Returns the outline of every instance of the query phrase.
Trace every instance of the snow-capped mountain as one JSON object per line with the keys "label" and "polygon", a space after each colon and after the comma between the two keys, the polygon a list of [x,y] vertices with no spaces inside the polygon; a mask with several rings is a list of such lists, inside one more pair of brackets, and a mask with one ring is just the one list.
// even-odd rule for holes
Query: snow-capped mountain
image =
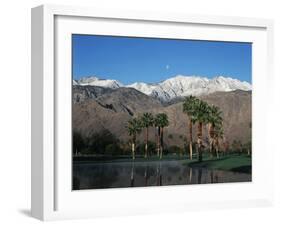
{"label": "snow-capped mountain", "polygon": [[88,76],[90,77],[84,77],[78,80],[73,80],[73,85],[79,85],[83,86],[87,85],[92,86],[97,86],[110,88],[115,89],[121,87],[123,87],[123,84],[116,80],[106,79],[101,79],[97,77],[93,76]]}
{"label": "snow-capped mountain", "polygon": [[[197,96],[202,95],[213,93],[218,91],[222,91],[226,92],[236,90],[242,90],[246,91],[251,90],[251,86],[248,82],[244,82],[228,77],[219,76],[209,79],[204,77],[196,76],[191,76],[177,75],[177,76],[170,78],[159,83],[151,84],[140,82],[138,82],[125,86],[129,88],[133,88],[147,95],[152,96],[161,100],[162,101],[169,101],[175,98],[184,96],[193,95]],[[96,77],[89,77],[74,81],[79,85],[87,85],[96,86],[107,87],[115,89],[116,88],[123,87],[124,85],[118,81],[114,80],[107,80],[99,79]],[[74,86],[76,84],[73,82]]]}
{"label": "snow-capped mountain", "polygon": [[180,75],[173,77],[166,80],[157,84],[134,83],[126,87],[131,87],[136,89],[148,95],[156,97],[164,101],[168,101],[174,98],[178,97],[182,97],[190,95],[194,95],[196,96],[213,93],[219,91],[225,91],[242,90],[246,91],[251,90],[251,84],[227,77],[220,76],[210,79],[204,77],[194,76],[187,76]]}

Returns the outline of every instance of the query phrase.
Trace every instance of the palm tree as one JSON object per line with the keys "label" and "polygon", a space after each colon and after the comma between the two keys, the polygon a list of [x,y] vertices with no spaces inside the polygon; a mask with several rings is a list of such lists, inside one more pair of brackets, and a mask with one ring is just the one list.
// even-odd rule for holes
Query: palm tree
{"label": "palm tree", "polygon": [[155,117],[154,120],[155,133],[156,141],[157,157],[159,157],[160,151],[160,127],[159,123],[160,124],[158,119]]}
{"label": "palm tree", "polygon": [[217,123],[215,127],[214,128],[214,135],[215,145],[216,155],[218,159],[219,157],[219,139],[223,138],[224,135],[223,130],[222,123],[218,124]]}
{"label": "palm tree", "polygon": [[208,111],[209,113],[208,105],[207,103],[201,100],[197,101],[196,102],[194,108],[194,120],[196,120],[198,124],[197,135],[198,156],[198,160],[201,161],[202,161],[202,142],[203,128],[203,124],[206,124],[208,120]]}
{"label": "palm tree", "polygon": [[144,113],[141,118],[141,121],[142,127],[146,129],[145,136],[145,153],[144,157],[147,158],[148,148],[148,140],[149,132],[148,128],[151,126],[153,126],[154,120],[154,118],[152,114],[150,113]]}
{"label": "palm tree", "polygon": [[213,110],[214,111],[216,110],[211,106],[208,105],[208,112],[206,116],[208,118],[206,119],[207,121],[206,127],[208,135],[209,148],[209,152],[211,157],[213,156],[213,140],[214,136],[213,138],[214,132],[214,125],[216,118],[215,119],[215,114],[213,114]]}
{"label": "palm tree", "polygon": [[193,124],[195,124],[196,121],[194,117],[195,113],[194,111],[195,107],[195,103],[199,100],[197,98],[193,96],[190,96],[186,98],[183,104],[183,112],[187,114],[189,119],[189,141],[190,139],[189,146],[189,155],[191,160],[192,160],[193,150],[192,151],[193,139],[193,132],[192,128]]}
{"label": "palm tree", "polygon": [[[209,106],[208,109],[207,119],[208,127],[208,131],[209,147],[211,155],[213,155],[214,138],[216,127],[221,128],[222,126],[222,120],[223,120],[221,115],[222,113],[218,107],[216,106]],[[217,155],[218,157],[218,154]]]}
{"label": "palm tree", "polygon": [[168,116],[164,113],[160,113],[155,116],[154,124],[157,128],[158,126],[158,135],[157,150],[157,154],[162,160],[163,150],[163,143],[164,145],[163,139],[164,127],[167,127],[169,125]]}
{"label": "palm tree", "polygon": [[135,158],[135,153],[136,139],[137,133],[138,135],[141,131],[141,123],[139,119],[135,118],[129,120],[127,125],[126,128],[128,132],[129,136],[131,136],[131,145],[132,155],[133,161]]}

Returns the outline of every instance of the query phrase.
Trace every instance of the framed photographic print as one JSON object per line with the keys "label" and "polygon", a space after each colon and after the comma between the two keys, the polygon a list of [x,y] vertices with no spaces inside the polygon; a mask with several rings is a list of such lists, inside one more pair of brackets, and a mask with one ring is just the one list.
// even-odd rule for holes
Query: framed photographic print
{"label": "framed photographic print", "polygon": [[123,12],[60,6],[45,5],[32,9],[32,216],[44,220],[180,211],[199,209],[268,205],[272,203],[272,178],[267,176],[272,167],[272,151],[268,148],[266,123],[270,92],[272,61],[272,21],[261,19],[189,15],[157,14],[150,12]]}

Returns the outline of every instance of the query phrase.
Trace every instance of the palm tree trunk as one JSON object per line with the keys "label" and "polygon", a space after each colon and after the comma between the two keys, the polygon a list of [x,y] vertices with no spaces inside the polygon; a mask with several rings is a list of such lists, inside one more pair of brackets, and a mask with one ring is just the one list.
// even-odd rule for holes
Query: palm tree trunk
{"label": "palm tree trunk", "polygon": [[190,154],[189,152],[190,158],[192,160],[193,151],[192,148],[192,140],[193,136],[192,131],[192,122],[193,121],[189,120],[189,139],[190,141],[189,146],[189,150]]}
{"label": "palm tree trunk", "polygon": [[217,137],[216,139],[216,155],[218,159],[219,157],[219,142]]}
{"label": "palm tree trunk", "polygon": [[132,157],[134,161],[135,158],[135,147],[136,137],[134,134],[132,141]]}
{"label": "palm tree trunk", "polygon": [[145,144],[145,156],[143,157],[147,158],[148,150],[148,127],[146,127],[146,131]]}
{"label": "palm tree trunk", "polygon": [[207,127],[208,131],[208,135],[209,147],[210,157],[213,157],[213,144],[212,131],[213,127],[212,129],[213,126],[210,122],[208,125],[208,129]]}
{"label": "palm tree trunk", "polygon": [[157,155],[159,158],[160,154],[160,127],[158,127],[157,140]]}
{"label": "palm tree trunk", "polygon": [[209,139],[209,144],[210,154],[212,158],[214,156],[213,152],[214,142],[214,126],[211,124],[209,124],[208,132],[209,134],[208,133]]}
{"label": "palm tree trunk", "polygon": [[210,154],[211,152],[211,146],[210,148],[211,144],[210,146],[211,142],[211,123],[208,123],[207,126],[208,135],[209,149]]}
{"label": "palm tree trunk", "polygon": [[132,142],[132,155],[133,161],[135,158],[135,144],[136,143]]}
{"label": "palm tree trunk", "polygon": [[213,152],[214,146],[213,142],[214,144],[213,138],[211,138],[210,143],[210,153],[211,159],[214,155],[214,150]]}
{"label": "palm tree trunk", "polygon": [[197,138],[198,136],[197,140],[198,146],[198,159],[201,163],[202,159],[202,137],[203,123],[201,122],[199,122],[198,125]]}
{"label": "palm tree trunk", "polygon": [[226,149],[225,138],[223,135],[222,140],[222,153],[225,157],[226,153]]}
{"label": "palm tree trunk", "polygon": [[161,127],[160,134],[160,159],[162,159],[163,151],[163,127]]}
{"label": "palm tree trunk", "polygon": [[155,127],[155,139],[156,151],[158,154],[158,129],[159,128]]}

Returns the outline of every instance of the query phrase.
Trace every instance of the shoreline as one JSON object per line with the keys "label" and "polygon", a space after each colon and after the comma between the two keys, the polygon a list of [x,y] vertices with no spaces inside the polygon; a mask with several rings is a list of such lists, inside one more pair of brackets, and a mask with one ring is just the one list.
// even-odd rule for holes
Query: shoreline
{"label": "shoreline", "polygon": [[202,162],[198,162],[196,158],[192,160],[188,159],[188,156],[164,156],[161,160],[156,156],[151,157],[147,159],[141,157],[137,157],[134,161],[130,158],[125,158],[124,156],[117,158],[112,158],[112,156],[108,158],[104,156],[83,156],[77,156],[73,157],[73,165],[84,164],[112,164],[117,163],[115,164],[122,163],[143,163],[158,162],[175,161],[179,161],[191,168],[204,168],[208,169],[228,171],[240,173],[244,173],[251,174],[252,172],[252,160],[251,156],[248,156],[244,154],[241,155],[235,154],[228,155],[217,158],[205,157]]}

